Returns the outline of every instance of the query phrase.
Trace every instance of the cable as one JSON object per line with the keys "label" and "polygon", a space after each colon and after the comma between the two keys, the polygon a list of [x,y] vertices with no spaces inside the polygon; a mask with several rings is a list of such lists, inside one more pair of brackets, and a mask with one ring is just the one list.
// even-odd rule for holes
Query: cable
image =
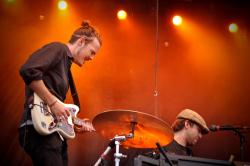
{"label": "cable", "polygon": [[156,39],[155,45],[156,47],[155,57],[154,74],[154,111],[156,116],[159,116],[158,107],[158,94],[159,96],[158,87],[158,73],[159,57],[159,0],[156,0],[156,35],[155,33]]}

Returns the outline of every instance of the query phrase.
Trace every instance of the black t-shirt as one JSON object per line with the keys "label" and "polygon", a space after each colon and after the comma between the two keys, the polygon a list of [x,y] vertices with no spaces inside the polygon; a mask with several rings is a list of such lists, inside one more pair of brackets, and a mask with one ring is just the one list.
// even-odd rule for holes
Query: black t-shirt
{"label": "black t-shirt", "polygon": [[68,73],[72,64],[71,60],[72,55],[69,49],[65,44],[57,42],[53,42],[46,45],[41,48],[33,53],[23,65],[20,69],[20,73],[26,85],[25,88],[25,97],[24,112],[23,117],[21,121],[21,124],[27,120],[31,118],[30,112],[28,106],[31,101],[30,99],[33,95],[33,91],[27,86],[34,80],[43,80],[46,86],[52,94],[54,94],[59,100],[64,101],[66,97],[66,94],[69,88]]}
{"label": "black t-shirt", "polygon": [[185,147],[181,145],[174,140],[172,142],[162,148],[168,153],[171,154],[182,155],[189,156],[193,156],[193,153],[191,149],[187,147]]}

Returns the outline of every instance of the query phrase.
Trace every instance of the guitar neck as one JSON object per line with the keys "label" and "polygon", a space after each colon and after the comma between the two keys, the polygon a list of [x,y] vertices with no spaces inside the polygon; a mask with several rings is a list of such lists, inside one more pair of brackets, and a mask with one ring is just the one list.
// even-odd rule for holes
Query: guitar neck
{"label": "guitar neck", "polygon": [[73,117],[73,123],[78,126],[82,126],[84,123],[85,122],[81,119],[76,117]]}

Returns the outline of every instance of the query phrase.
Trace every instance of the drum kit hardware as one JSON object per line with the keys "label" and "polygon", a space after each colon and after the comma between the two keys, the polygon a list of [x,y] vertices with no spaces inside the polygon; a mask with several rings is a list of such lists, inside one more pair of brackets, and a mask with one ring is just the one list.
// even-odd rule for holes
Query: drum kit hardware
{"label": "drum kit hardware", "polygon": [[127,148],[156,148],[156,142],[158,142],[162,145],[166,145],[173,140],[173,132],[169,124],[159,118],[149,114],[136,111],[119,109],[117,110],[111,110],[105,111],[95,116],[93,120],[93,124],[97,132],[101,134],[105,138],[112,140],[109,145],[95,164],[95,166],[98,166],[111,149],[115,147],[115,151],[114,155],[115,161],[115,166],[119,166],[120,159],[128,156],[121,154],[120,151],[120,145]]}

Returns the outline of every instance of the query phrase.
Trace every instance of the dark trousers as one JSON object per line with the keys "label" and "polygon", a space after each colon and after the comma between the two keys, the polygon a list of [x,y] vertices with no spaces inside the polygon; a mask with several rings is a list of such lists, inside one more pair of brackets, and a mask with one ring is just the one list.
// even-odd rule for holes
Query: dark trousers
{"label": "dark trousers", "polygon": [[49,135],[44,136],[39,134],[34,128],[33,125],[28,125],[19,129],[19,141],[20,145],[24,148],[25,151],[31,158],[34,166],[67,166],[68,164],[67,146],[67,142],[66,141],[62,141],[58,133],[53,133]]}

